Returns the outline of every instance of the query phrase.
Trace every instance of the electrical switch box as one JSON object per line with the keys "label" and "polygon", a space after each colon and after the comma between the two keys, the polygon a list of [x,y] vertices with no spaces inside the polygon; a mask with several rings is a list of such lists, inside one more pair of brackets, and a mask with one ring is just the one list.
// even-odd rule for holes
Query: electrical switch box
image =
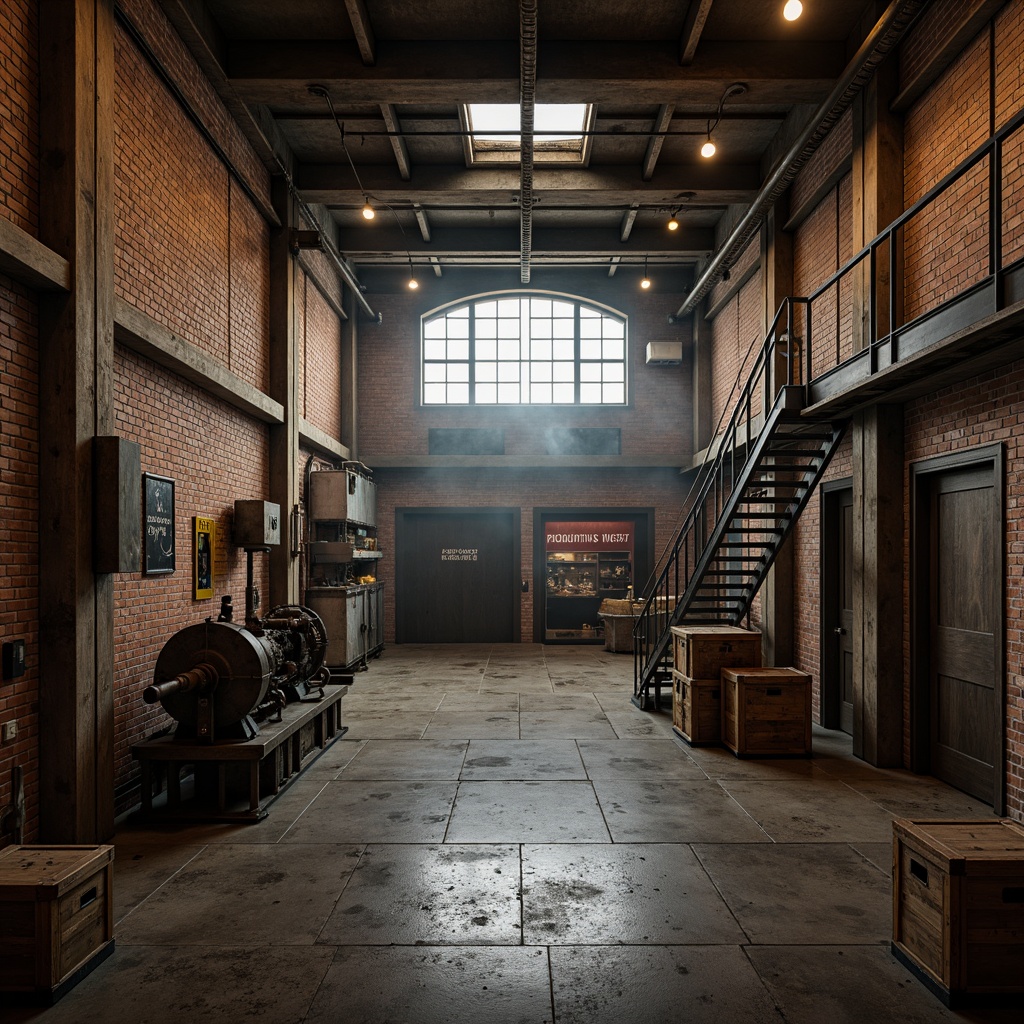
{"label": "electrical switch box", "polygon": [[2,643],[2,675],[4,680],[10,680],[23,676],[25,672],[25,640],[19,639]]}

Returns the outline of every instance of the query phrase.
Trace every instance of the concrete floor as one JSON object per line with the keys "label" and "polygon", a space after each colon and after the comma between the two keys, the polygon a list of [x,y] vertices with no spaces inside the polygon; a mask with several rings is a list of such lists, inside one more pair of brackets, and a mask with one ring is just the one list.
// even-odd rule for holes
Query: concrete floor
{"label": "concrete floor", "polygon": [[629,704],[633,659],[594,647],[494,646],[390,646],[357,680],[342,705],[349,731],[276,801],[260,825],[123,826],[116,839],[116,952],[50,1010],[0,1010],[0,1019],[55,1024],[168,1024],[229,1022],[383,1024],[622,1024],[626,1022],[787,1022],[791,1024],[1021,1020],[1020,1009],[950,1012],[889,955],[891,818],[986,816],[991,809],[931,779],[873,768],[852,757],[849,737],[816,728],[813,760],[740,761],[721,748],[689,748],[671,733],[670,713],[642,713]]}

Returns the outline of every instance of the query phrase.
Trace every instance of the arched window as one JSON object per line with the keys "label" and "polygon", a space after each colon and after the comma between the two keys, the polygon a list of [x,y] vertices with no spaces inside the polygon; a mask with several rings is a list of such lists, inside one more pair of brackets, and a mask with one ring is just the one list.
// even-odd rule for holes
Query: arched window
{"label": "arched window", "polygon": [[503,293],[488,295],[426,315],[422,322],[421,400],[424,405],[578,405],[624,406],[627,401],[626,351],[626,317],[570,297],[540,293]]}

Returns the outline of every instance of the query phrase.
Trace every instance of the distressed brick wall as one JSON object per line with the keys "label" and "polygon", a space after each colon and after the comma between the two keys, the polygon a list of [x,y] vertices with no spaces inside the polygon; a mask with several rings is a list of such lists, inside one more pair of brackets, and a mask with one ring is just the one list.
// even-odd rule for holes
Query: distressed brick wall
{"label": "distressed brick wall", "polygon": [[[910,462],[994,442],[1002,443],[1005,455],[1006,587],[1005,595],[1006,633],[1006,775],[1008,812],[1015,818],[1024,820],[1024,632],[1020,626],[1024,603],[1024,385],[1024,359],[905,404],[905,455],[908,466]],[[905,709],[905,756],[909,764],[910,623],[908,610],[904,623]],[[910,554],[910,514],[908,490],[906,507],[905,576],[909,606]]]}
{"label": "distressed brick wall", "polygon": [[[940,198],[913,217],[904,230],[905,291],[904,322],[910,321],[973,284],[988,273],[988,216],[987,180],[990,165],[986,158]],[[952,65],[905,116],[904,203],[908,208],[989,136],[991,127],[990,106],[990,53],[988,31],[980,33]]]}
{"label": "distressed brick wall", "polygon": [[37,235],[39,211],[38,181],[39,167],[38,105],[39,70],[38,63],[38,25],[36,4],[30,0],[7,0],[0,8],[0,214],[30,234]]}
{"label": "distressed brick wall", "polygon": [[16,721],[19,734],[14,742],[0,745],[0,808],[7,806],[11,798],[11,770],[16,764],[23,768],[27,811],[26,836],[34,835],[38,825],[39,762],[38,678],[38,466],[39,448],[38,425],[38,311],[36,293],[0,274],[0,640],[24,639],[26,650],[26,674],[19,679],[0,682],[0,722]]}
{"label": "distressed brick wall", "polygon": [[342,395],[341,352],[341,320],[310,278],[302,274],[296,298],[300,319],[299,344],[302,364],[300,394],[302,413],[307,420],[333,438],[341,440]]}
{"label": "distressed brick wall", "polygon": [[269,229],[250,201],[126,33],[119,26],[115,42],[115,223],[116,294],[176,333],[261,390],[267,389],[267,300],[269,285]]}
{"label": "distressed brick wall", "polygon": [[[232,594],[237,621],[244,619],[246,554],[231,543],[233,504],[236,499],[265,499],[268,494],[268,428],[143,357],[119,347],[116,354],[115,411],[117,434],[140,444],[142,470],[175,479],[176,572],[165,576],[143,576],[140,572],[115,577],[115,779],[119,811],[136,801],[137,774],[129,747],[169,722],[160,707],[143,704],[141,692],[150,681],[158,652],[173,632],[219,612],[221,595]],[[212,517],[217,523],[214,599],[192,600],[192,516]],[[256,585],[266,595],[268,578],[266,557],[255,555]]]}
{"label": "distressed brick wall", "polygon": [[[655,559],[672,539],[680,523],[685,491],[675,470],[594,469],[504,471],[499,469],[451,470],[404,470],[382,469],[376,471],[378,537],[384,556],[377,564],[377,578],[385,583],[385,628],[387,641],[394,641],[395,617],[395,508],[400,507],[513,507],[521,510],[521,577],[530,581],[530,592],[521,596],[521,634],[523,642],[533,642],[534,603],[544,584],[533,575],[533,509],[551,507],[607,509],[610,515],[616,508],[649,507],[655,508]],[[638,594],[646,580],[636,580]]]}
{"label": "distressed brick wall", "polygon": [[[512,407],[464,408],[421,408],[416,405],[421,314],[469,292],[460,290],[458,281],[424,288],[417,295],[404,291],[369,296],[375,307],[387,309],[382,326],[360,325],[358,380],[359,408],[359,457],[372,464],[374,456],[427,454],[429,427],[503,428],[506,455],[546,454],[544,431],[551,427],[620,427],[623,456],[663,455],[671,459],[687,460],[692,450],[692,405],[689,326],[667,324],[667,314],[678,308],[684,298],[678,293],[656,293],[637,297],[635,282],[617,283],[614,279],[593,299],[627,314],[631,405],[628,409]],[[684,364],[677,367],[654,367],[644,364],[648,341],[683,340]]]}

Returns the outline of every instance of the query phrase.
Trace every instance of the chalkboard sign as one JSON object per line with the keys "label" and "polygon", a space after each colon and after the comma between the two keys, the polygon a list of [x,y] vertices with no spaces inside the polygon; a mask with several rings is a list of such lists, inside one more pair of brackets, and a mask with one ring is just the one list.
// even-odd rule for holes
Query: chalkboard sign
{"label": "chalkboard sign", "polygon": [[174,480],[143,472],[143,575],[169,574],[175,571]]}

